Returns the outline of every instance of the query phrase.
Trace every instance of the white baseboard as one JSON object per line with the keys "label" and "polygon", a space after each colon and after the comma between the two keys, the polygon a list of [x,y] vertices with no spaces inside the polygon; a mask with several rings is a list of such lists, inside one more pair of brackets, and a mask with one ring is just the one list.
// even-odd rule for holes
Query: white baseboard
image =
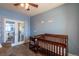
{"label": "white baseboard", "polygon": [[0,43],[0,48],[2,48],[2,45]]}
{"label": "white baseboard", "polygon": [[24,43],[24,41],[14,44],[10,45],[13,46],[19,45]]}
{"label": "white baseboard", "polygon": [[[11,44],[11,46],[14,46],[19,45],[25,43],[24,41],[14,44]],[[0,43],[0,48],[2,48],[2,45]]]}
{"label": "white baseboard", "polygon": [[68,56],[77,56],[77,55],[69,53],[68,52]]}

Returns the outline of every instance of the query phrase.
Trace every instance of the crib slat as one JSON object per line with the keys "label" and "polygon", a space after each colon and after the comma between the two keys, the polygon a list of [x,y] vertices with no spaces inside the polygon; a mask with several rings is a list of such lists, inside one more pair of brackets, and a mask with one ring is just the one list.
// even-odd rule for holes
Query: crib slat
{"label": "crib slat", "polygon": [[48,55],[50,55],[50,45],[48,43]]}
{"label": "crib slat", "polygon": [[59,55],[61,55],[61,47],[59,45]]}
{"label": "crib slat", "polygon": [[62,55],[62,46],[60,52],[61,50],[61,57]]}
{"label": "crib slat", "polygon": [[50,55],[50,44],[48,44],[48,55]]}
{"label": "crib slat", "polygon": [[55,56],[56,54],[56,44],[55,46]]}
{"label": "crib slat", "polygon": [[62,46],[62,56],[64,56],[64,48]]}
{"label": "crib slat", "polygon": [[[48,55],[48,51],[46,50],[46,55]],[[48,49],[48,42],[47,45],[46,44],[47,47],[45,48]]]}
{"label": "crib slat", "polygon": [[50,55],[51,57],[52,53],[52,46],[50,44],[50,52],[51,50]]}
{"label": "crib slat", "polygon": [[68,48],[66,48],[65,51],[66,57],[68,54],[67,51],[68,53]]}
{"label": "crib slat", "polygon": [[54,46],[52,44],[51,49],[52,53],[54,49],[53,48]]}
{"label": "crib slat", "polygon": [[65,47],[64,50],[64,57],[66,55],[65,52]]}
{"label": "crib slat", "polygon": [[58,56],[59,54],[59,45],[58,47]]}
{"label": "crib slat", "polygon": [[56,54],[58,54],[58,46],[56,46]]}
{"label": "crib slat", "polygon": [[54,46],[54,56],[55,54],[55,44]]}

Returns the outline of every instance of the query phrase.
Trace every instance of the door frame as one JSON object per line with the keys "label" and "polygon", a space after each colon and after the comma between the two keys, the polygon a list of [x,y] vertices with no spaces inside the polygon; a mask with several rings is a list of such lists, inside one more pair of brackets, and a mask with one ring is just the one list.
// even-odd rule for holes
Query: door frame
{"label": "door frame", "polygon": [[[18,32],[18,28],[17,30],[18,26],[17,23],[20,23],[18,22],[23,23],[25,22],[20,20],[15,20],[7,18],[4,18],[4,44],[6,41],[6,30],[5,32],[6,25],[6,21],[10,21],[15,22],[15,43],[11,44],[11,46],[14,46],[19,45],[24,43],[25,39],[25,34],[24,36],[24,40],[19,42],[17,42],[18,40],[18,34],[17,36]],[[25,27],[25,25],[23,26]],[[24,29],[25,32],[25,28]],[[17,26],[16,27],[16,25],[17,25]]]}

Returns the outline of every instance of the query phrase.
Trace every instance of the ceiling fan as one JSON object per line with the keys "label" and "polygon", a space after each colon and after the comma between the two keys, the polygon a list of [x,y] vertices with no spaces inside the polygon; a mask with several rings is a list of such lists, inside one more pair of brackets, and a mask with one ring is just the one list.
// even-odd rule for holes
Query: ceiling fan
{"label": "ceiling fan", "polygon": [[31,9],[28,7],[32,6],[36,8],[38,8],[38,5],[33,3],[15,3],[14,6],[20,6],[24,8],[28,11]]}

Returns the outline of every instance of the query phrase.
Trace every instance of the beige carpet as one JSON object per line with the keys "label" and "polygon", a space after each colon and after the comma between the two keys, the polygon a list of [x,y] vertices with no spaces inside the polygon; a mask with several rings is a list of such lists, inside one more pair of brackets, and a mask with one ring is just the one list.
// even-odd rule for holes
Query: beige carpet
{"label": "beige carpet", "polygon": [[22,44],[24,45],[20,45],[13,47],[6,48],[8,47],[6,47],[0,48],[0,56],[41,56],[41,54],[37,53],[35,53],[29,49],[29,48],[28,44]]}

